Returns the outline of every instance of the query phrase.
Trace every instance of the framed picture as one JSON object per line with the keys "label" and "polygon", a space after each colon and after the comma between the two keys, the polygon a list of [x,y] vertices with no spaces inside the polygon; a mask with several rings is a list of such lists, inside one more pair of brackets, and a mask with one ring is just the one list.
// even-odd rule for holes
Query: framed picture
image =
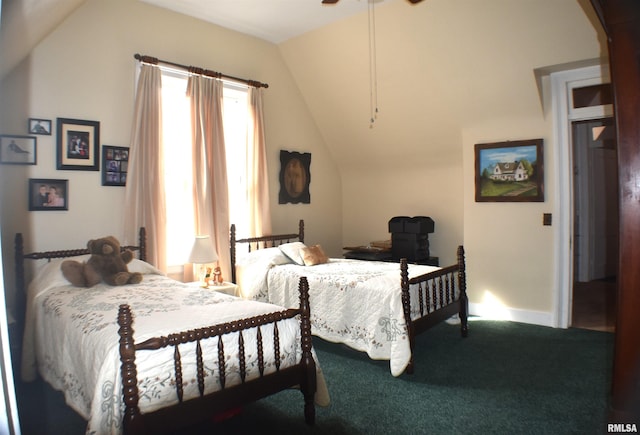
{"label": "framed picture", "polygon": [[97,171],[100,169],[99,162],[100,158],[99,153],[99,142],[100,124],[96,121],[89,121],[61,118],[57,118],[57,169],[62,170],[76,170]]}
{"label": "framed picture", "polygon": [[68,185],[68,180],[56,179],[29,179],[29,195],[28,202],[30,211],[68,210],[68,201],[69,196]]}
{"label": "framed picture", "polygon": [[306,153],[292,152],[281,150],[280,155],[281,166],[280,175],[280,183],[279,204],[292,203],[310,203],[310,171],[311,153]]}
{"label": "framed picture", "polygon": [[51,135],[52,129],[52,121],[47,119],[29,118],[28,123],[28,130],[29,134],[46,135]]}
{"label": "framed picture", "polygon": [[37,162],[37,156],[36,137],[30,136],[0,135],[0,163],[6,164],[35,165]]}
{"label": "framed picture", "polygon": [[543,145],[543,139],[528,140],[483,144],[475,144],[475,202],[544,202]]}
{"label": "framed picture", "polygon": [[102,186],[125,186],[127,177],[129,154],[129,148],[125,147],[103,145],[102,150]]}

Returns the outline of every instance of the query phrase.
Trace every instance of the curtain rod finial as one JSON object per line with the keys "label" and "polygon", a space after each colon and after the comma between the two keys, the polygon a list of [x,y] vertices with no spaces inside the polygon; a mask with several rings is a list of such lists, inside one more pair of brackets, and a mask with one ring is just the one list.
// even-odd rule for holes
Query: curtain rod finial
{"label": "curtain rod finial", "polygon": [[158,63],[158,59],[153,57],[136,53],[134,56],[135,59],[140,61],[143,62],[152,64],[157,65]]}

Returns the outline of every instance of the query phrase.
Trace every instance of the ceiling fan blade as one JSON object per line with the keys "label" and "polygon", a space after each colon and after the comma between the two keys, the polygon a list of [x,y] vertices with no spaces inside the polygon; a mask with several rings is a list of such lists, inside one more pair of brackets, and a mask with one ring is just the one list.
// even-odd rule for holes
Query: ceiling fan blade
{"label": "ceiling fan blade", "polygon": [[[322,0],[322,4],[335,4],[340,0]],[[415,4],[419,3],[423,0],[408,0],[410,3]]]}

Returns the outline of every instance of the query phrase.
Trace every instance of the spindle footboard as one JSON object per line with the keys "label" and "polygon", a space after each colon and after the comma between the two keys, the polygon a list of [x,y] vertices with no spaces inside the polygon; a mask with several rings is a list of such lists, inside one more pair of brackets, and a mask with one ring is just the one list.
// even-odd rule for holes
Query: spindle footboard
{"label": "spindle footboard", "polygon": [[[233,278],[240,286],[243,297],[261,300],[283,306],[291,306],[294,282],[302,275],[312,283],[311,302],[314,307],[312,322],[313,334],[326,340],[345,344],[353,349],[366,352],[373,359],[389,359],[392,375],[397,376],[404,372],[412,374],[414,367],[415,336],[458,314],[462,338],[468,336],[468,298],[466,292],[465,254],[463,246],[458,247],[456,264],[440,268],[423,265],[409,264],[405,258],[398,263],[329,258],[321,263],[302,264],[288,253],[295,249],[304,250],[304,221],[300,219],[298,233],[268,235],[237,239],[234,224],[229,231]],[[243,254],[238,254],[236,244],[247,248]],[[249,282],[243,281],[240,277],[250,277]],[[389,282],[397,282],[391,288]]]}
{"label": "spindle footboard", "polygon": [[[201,328],[148,339],[139,343],[134,341],[133,314],[129,306],[125,304],[120,305],[118,316],[122,387],[125,407],[123,426],[125,434],[153,434],[169,432],[183,426],[187,426],[220,413],[257,400],[288,388],[299,386],[304,399],[304,416],[307,424],[313,425],[315,420],[316,364],[313,357],[308,289],[306,278],[301,278],[299,283],[300,307]],[[138,406],[139,394],[136,358],[141,352],[153,352],[168,347],[174,347],[174,369],[177,404],[147,413],[141,413]],[[301,357],[297,364],[287,367],[280,367],[281,352],[278,322],[299,317]],[[182,373],[183,363],[179,345],[196,342],[196,354],[198,397],[186,399],[184,395]],[[246,364],[249,350],[245,348],[243,333],[250,329],[257,329],[258,376],[249,380]],[[204,361],[216,360],[218,365],[217,378],[220,389],[209,393],[205,393],[205,380]],[[237,335],[239,352],[234,356],[224,350],[223,337],[229,334]],[[237,364],[241,380],[240,384],[228,385],[226,368]],[[275,371],[266,373],[266,353],[264,346],[273,346]],[[204,355],[201,344],[205,340],[217,340],[217,355]],[[262,328],[273,327],[273,343],[263,343]]]}

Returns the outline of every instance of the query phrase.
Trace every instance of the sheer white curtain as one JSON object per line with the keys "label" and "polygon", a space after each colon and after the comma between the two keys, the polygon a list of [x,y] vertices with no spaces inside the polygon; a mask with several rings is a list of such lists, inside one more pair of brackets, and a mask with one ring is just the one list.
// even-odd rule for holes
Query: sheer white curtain
{"label": "sheer white curtain", "polygon": [[249,152],[247,154],[247,183],[249,203],[249,231],[251,236],[270,234],[272,230],[271,221],[269,195],[269,188],[263,114],[262,88],[250,87],[248,92],[250,119],[248,125]]}
{"label": "sheer white curtain", "polygon": [[221,80],[197,74],[190,74],[187,87],[187,94],[190,98],[192,121],[193,159],[195,225],[197,234],[207,234],[212,237],[219,257],[218,262],[224,278],[229,281],[231,274],[229,248],[229,212],[228,189],[223,122],[222,108],[223,104],[223,85]]}
{"label": "sheer white curtain", "polygon": [[147,261],[166,273],[166,212],[164,188],[164,171],[162,141],[161,73],[157,65],[142,63],[138,80],[130,145],[128,178],[126,183],[124,224],[126,244],[137,244],[138,227],[145,226],[147,234]]}

